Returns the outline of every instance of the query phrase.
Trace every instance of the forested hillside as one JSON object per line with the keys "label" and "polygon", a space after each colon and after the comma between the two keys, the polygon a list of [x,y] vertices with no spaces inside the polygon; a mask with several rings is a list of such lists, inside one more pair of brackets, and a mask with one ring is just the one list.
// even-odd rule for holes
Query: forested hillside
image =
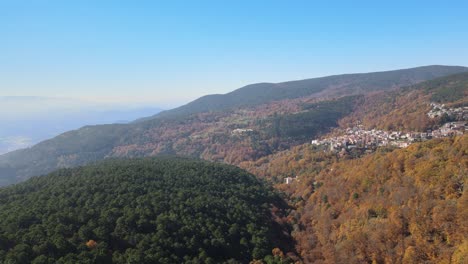
{"label": "forested hillside", "polygon": [[[225,98],[229,102],[251,102],[238,108],[219,106],[218,111],[213,108],[201,110],[194,109],[190,114],[166,114],[125,125],[88,126],[78,130],[68,132],[52,139],[42,142],[31,148],[14,152],[0,156],[0,185],[5,185],[24,180],[30,177],[50,172],[58,168],[73,167],[112,157],[139,157],[165,154],[189,156],[236,165],[248,161],[256,161],[266,156],[299,145],[326,134],[339,125],[344,126],[352,125],[359,121],[368,127],[380,127],[388,129],[421,130],[440,123],[440,119],[429,119],[426,114],[432,97],[436,101],[447,101],[454,100],[466,94],[468,74],[461,74],[427,82],[401,89],[401,85],[414,84],[427,79],[467,70],[462,67],[430,66],[404,70],[375,73],[336,76],[279,84],[271,91],[258,90],[254,87],[246,87],[234,92]],[[174,113],[179,113],[191,108],[174,109]],[[231,98],[233,94],[237,96],[235,100]]]}
{"label": "forested hillside", "polygon": [[[364,127],[388,130],[419,131],[436,128],[448,120],[448,116],[429,117],[428,113],[435,103],[451,107],[467,106],[468,74],[461,73],[401,88],[387,87],[390,91],[376,91],[364,94],[319,98],[312,96],[286,99],[244,108],[155,118],[126,125],[91,126],[66,133],[28,149],[0,156],[0,184],[7,184],[62,167],[73,167],[103,159],[153,156],[166,154],[190,156],[237,165],[259,177],[267,178],[286,194],[289,208],[272,189],[251,175],[233,167],[183,159],[112,160],[96,165],[58,171],[44,177],[36,177],[18,185],[0,189],[0,259],[23,263],[78,262],[82,260],[103,263],[246,263],[254,259],[259,263],[290,262],[298,252],[304,263],[465,263],[468,258],[468,227],[465,220],[468,216],[468,195],[465,187],[468,179],[468,136],[462,132],[423,142],[420,138],[402,150],[390,145],[371,148],[344,148],[339,151],[329,151],[326,145],[311,145],[310,140],[340,132],[340,128],[360,124]],[[294,177],[294,183],[283,185],[284,177]]]}
{"label": "forested hillside", "polygon": [[0,259],[8,263],[200,263],[247,263],[252,260],[264,259],[269,263],[289,263],[282,250],[291,250],[287,227],[274,221],[273,216],[280,218],[286,208],[281,198],[268,186],[243,170],[234,167],[184,159],[160,158],[158,159],[116,160],[80,168],[60,170],[46,176],[33,178],[23,183],[11,187],[0,189]]}
{"label": "forested hillside", "polygon": [[289,194],[291,203],[296,209],[288,217],[294,228],[293,235],[298,245],[297,249],[305,263],[466,263],[468,256],[468,192],[465,187],[468,182],[468,134],[454,138],[438,139],[412,145],[405,149],[381,149],[374,153],[354,156],[322,151],[311,145],[304,145],[265,158],[254,164],[248,163],[242,166],[257,174],[279,180],[287,176],[298,176],[298,180],[290,185],[282,184],[277,186]]}
{"label": "forested hillside", "polygon": [[341,126],[346,127],[351,126],[359,122],[369,128],[376,128],[388,130],[419,131],[424,131],[427,129],[431,129],[447,120],[439,118],[435,119],[430,118],[427,114],[431,110],[430,102],[442,103],[448,106],[468,106],[468,73],[458,74],[439,78],[401,89],[395,91],[374,93],[361,97],[361,101],[356,105],[358,106],[352,114],[340,121]]}
{"label": "forested hillside", "polygon": [[[354,102],[359,98],[354,96],[329,101],[304,103],[300,102],[288,102],[277,105],[219,113],[206,113],[183,118],[155,120],[130,125],[110,125],[94,127],[86,127],[79,130],[71,131],[27,149],[10,153],[0,158],[0,168],[4,168],[2,180],[22,180],[32,176],[47,173],[57,168],[77,166],[110,157],[135,157],[152,156],[164,154],[198,157],[208,160],[225,162],[231,164],[238,164],[245,160],[255,160],[263,156],[268,155],[280,149],[287,149],[292,145],[306,143],[311,136],[316,136],[326,133],[333,127],[338,126],[338,121],[352,111]],[[245,133],[232,133],[237,129],[248,128],[252,130]]]}

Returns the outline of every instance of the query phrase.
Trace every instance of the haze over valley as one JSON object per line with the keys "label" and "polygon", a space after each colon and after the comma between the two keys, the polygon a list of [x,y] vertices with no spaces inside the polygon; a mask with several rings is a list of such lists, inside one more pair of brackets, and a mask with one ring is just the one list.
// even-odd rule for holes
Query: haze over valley
{"label": "haze over valley", "polygon": [[118,123],[127,123],[139,118],[156,114],[162,110],[154,105],[137,105],[134,103],[99,103],[76,99],[60,98],[34,97],[17,96],[3,97],[0,96],[0,123],[2,124],[0,128],[0,154],[23,148],[29,147],[39,142],[56,136],[64,132],[80,128],[87,125],[107,124]]}

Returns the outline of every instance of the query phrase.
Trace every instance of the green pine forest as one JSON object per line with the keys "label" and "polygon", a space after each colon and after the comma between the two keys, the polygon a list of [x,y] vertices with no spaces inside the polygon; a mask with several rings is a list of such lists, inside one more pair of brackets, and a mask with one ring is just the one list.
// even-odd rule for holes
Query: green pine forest
{"label": "green pine forest", "polygon": [[15,186],[0,189],[0,259],[7,263],[207,263],[246,263],[255,259],[264,259],[269,263],[280,263],[279,257],[271,256],[273,249],[289,238],[277,236],[282,228],[287,235],[286,226],[280,226],[272,220],[270,209],[274,206],[280,214],[286,207],[280,196],[269,186],[249,173],[235,167],[187,159],[166,157],[154,159],[114,160],[79,168],[60,170],[46,176],[36,177]]}

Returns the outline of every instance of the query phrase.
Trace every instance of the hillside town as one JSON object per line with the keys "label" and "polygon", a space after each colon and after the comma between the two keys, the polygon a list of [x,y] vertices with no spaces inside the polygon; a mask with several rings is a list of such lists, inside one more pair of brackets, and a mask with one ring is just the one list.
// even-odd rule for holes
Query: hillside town
{"label": "hillside town", "polygon": [[415,142],[419,142],[435,138],[448,137],[458,135],[463,135],[468,129],[468,107],[449,108],[444,105],[446,104],[431,103],[431,110],[426,114],[431,118],[441,117],[445,115],[452,120],[458,120],[453,122],[447,122],[439,128],[434,130],[429,130],[425,132],[414,132],[386,131],[373,129],[367,131],[362,125],[358,125],[352,128],[348,128],[342,131],[341,136],[331,137],[323,139],[318,139],[312,140],[311,144],[319,146],[322,145],[328,145],[330,151],[338,151],[349,150],[355,148],[368,150],[372,150],[378,147],[393,146],[393,147],[404,148]]}
{"label": "hillside town", "polygon": [[468,106],[461,107],[455,108],[448,108],[444,105],[446,104],[431,103],[430,106],[432,107],[430,111],[426,114],[431,118],[441,117],[445,115],[455,120],[468,120]]}
{"label": "hillside town", "polygon": [[457,135],[463,135],[465,131],[468,131],[468,121],[459,121],[457,122],[450,122],[445,124],[436,130],[421,132],[386,131],[373,129],[369,130],[364,129],[362,125],[357,126],[343,130],[343,135],[319,140],[319,139],[312,140],[312,144],[317,146],[324,145],[329,146],[329,151],[334,151],[349,150],[355,148],[370,150],[380,147],[389,146],[404,148],[415,142],[419,142],[435,138],[447,137]]}

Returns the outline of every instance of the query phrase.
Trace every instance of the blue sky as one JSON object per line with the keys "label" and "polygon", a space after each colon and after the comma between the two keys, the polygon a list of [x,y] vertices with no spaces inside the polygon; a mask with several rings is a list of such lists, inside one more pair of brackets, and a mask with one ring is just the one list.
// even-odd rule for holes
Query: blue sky
{"label": "blue sky", "polygon": [[36,96],[75,97],[107,102],[122,101],[153,103],[165,107],[175,106],[206,94],[225,93],[248,84],[258,82],[276,82],[344,73],[386,70],[434,64],[468,66],[468,1],[371,1],[195,1],[85,1],[42,1],[0,0],[0,96]]}

